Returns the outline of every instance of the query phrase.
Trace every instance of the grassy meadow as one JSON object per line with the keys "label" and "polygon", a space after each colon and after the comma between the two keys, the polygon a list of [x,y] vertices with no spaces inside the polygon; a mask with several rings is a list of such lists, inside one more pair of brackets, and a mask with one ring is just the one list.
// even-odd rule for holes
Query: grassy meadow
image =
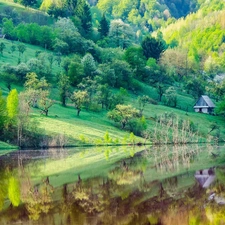
{"label": "grassy meadow", "polygon": [[[71,102],[68,107],[62,107],[59,102],[59,90],[56,88],[52,88],[51,98],[55,99],[56,103],[49,110],[49,116],[47,117],[40,115],[40,110],[36,109],[32,109],[32,118],[37,122],[38,126],[42,131],[51,136],[64,135],[67,145],[94,144],[104,144],[104,135],[108,132],[113,141],[110,143],[128,143],[133,141],[129,139],[129,132],[120,129],[120,125],[115,123],[107,118],[107,111],[103,110],[100,110],[100,104],[98,112],[87,111],[83,108],[79,117],[76,116],[76,111]],[[196,101],[192,96],[182,91],[178,90],[177,100],[177,108],[168,107],[162,104],[155,105],[151,104],[147,104],[144,109],[143,113],[146,119],[148,132],[153,133],[156,125],[156,117],[165,114],[177,115],[178,118],[184,120],[189,120],[196,128],[198,130],[199,140],[201,142],[207,141],[207,136],[211,129],[213,123],[218,125],[219,129],[211,132],[210,135],[219,136],[222,142],[225,138],[225,133],[224,118],[219,116],[214,116],[203,114],[198,114],[193,111],[193,106]],[[155,88],[143,83],[140,83],[140,89],[137,94],[130,93],[126,100],[126,104],[130,104],[137,108],[138,108],[137,96],[147,95],[153,99],[157,100],[158,96],[157,90]],[[16,46],[18,42],[13,42],[3,39],[0,42],[4,42],[6,47],[0,57],[0,67],[6,63],[17,66],[19,54],[17,48],[15,52],[10,51],[12,45]],[[37,51],[43,52],[47,54],[53,54],[51,52],[36,46],[26,44],[26,50],[21,57],[21,61],[26,63],[29,59],[34,58]],[[52,73],[55,74],[61,73],[62,69],[55,60],[52,67]],[[4,96],[7,96],[8,91],[4,83],[0,80],[0,88],[2,91]],[[12,88],[16,88],[19,92],[24,88],[13,83]],[[145,139],[137,137],[135,141],[144,143]],[[151,142],[149,139],[147,143]]]}

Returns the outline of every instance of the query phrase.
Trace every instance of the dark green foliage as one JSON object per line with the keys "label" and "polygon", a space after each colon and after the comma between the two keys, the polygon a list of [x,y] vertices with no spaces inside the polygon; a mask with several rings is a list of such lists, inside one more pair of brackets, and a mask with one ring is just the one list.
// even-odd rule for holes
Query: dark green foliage
{"label": "dark green foliage", "polygon": [[84,6],[83,13],[84,14],[80,17],[81,23],[81,25],[83,29],[86,34],[90,33],[92,30],[92,18],[90,8],[86,3]]}
{"label": "dark green foliage", "polygon": [[37,0],[19,0],[19,3],[25,6],[26,7],[30,6],[34,6],[37,2]]}
{"label": "dark green foliage", "polygon": [[25,81],[25,77],[26,75],[29,71],[29,70],[28,66],[24,63],[20,63],[20,64],[16,66],[12,66],[9,64],[7,64],[3,65],[2,69],[5,73],[10,74],[14,74],[16,76],[16,80],[18,80],[21,84]]}
{"label": "dark green foliage", "polygon": [[82,30],[79,31],[84,35],[88,35],[92,30],[92,18],[91,14],[90,7],[85,1],[86,0],[78,0],[75,10],[75,15],[80,21],[80,25]]}
{"label": "dark green foliage", "polygon": [[0,74],[0,78],[5,84],[9,91],[11,90],[11,88],[12,84],[16,83],[18,81],[15,75],[16,74],[10,74],[6,72],[2,72],[4,73]]}
{"label": "dark green foliage", "polygon": [[3,52],[6,47],[6,46],[2,41],[0,44],[0,52],[2,56],[3,54]]}
{"label": "dark green foliage", "polygon": [[129,127],[129,130],[135,134],[135,135],[142,136],[144,131],[147,129],[147,125],[146,120],[144,116],[142,116],[142,117],[134,119],[133,119],[128,123]]}
{"label": "dark green foliage", "polygon": [[6,121],[7,117],[6,104],[6,102],[2,95],[2,93],[0,90],[0,135],[2,135],[4,126],[5,126]]}
{"label": "dark green foliage", "polygon": [[176,18],[184,17],[191,12],[195,11],[196,9],[197,1],[185,0],[179,1],[181,0],[176,0],[172,1],[168,0],[165,0],[165,3],[169,9],[172,16]]}
{"label": "dark green foliage", "polygon": [[100,23],[98,28],[99,34],[100,32],[101,38],[102,38],[108,35],[109,29],[109,24],[105,16],[105,15],[104,13],[100,21]]}
{"label": "dark green foliage", "polygon": [[205,90],[204,81],[200,78],[192,78],[194,79],[190,79],[187,81],[186,88],[190,94],[192,94],[196,99],[202,95],[203,93],[204,95]]}
{"label": "dark green foliage", "polygon": [[115,60],[115,61],[111,63],[111,67],[115,72],[115,87],[119,88],[121,87],[130,89],[128,88],[132,87],[130,86],[132,79],[132,72],[130,67],[129,64],[124,61],[119,60]]}
{"label": "dark green foliage", "polygon": [[162,52],[166,50],[164,43],[161,41],[153,37],[149,36],[148,36],[142,41],[141,45],[143,49],[143,53],[144,55],[147,59],[151,57],[152,58],[156,58],[154,59],[158,60]]}

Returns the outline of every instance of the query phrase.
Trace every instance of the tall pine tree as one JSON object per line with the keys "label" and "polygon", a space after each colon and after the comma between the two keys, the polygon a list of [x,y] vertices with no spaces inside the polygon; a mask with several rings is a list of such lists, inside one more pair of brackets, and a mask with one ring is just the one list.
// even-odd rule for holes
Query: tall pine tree
{"label": "tall pine tree", "polygon": [[80,23],[82,30],[81,32],[85,35],[89,34],[92,30],[92,17],[90,9],[90,6],[84,1],[86,0],[78,0],[75,10],[75,16],[79,18],[81,25]]}
{"label": "tall pine tree", "polygon": [[103,14],[102,19],[101,17],[100,24],[98,30],[101,36],[101,38],[102,38],[108,35],[109,29],[109,24],[105,16],[105,14]]}

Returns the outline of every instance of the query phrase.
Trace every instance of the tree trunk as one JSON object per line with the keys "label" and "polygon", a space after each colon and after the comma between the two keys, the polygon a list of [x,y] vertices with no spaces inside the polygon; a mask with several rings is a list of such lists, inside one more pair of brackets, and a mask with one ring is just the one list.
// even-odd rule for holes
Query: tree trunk
{"label": "tree trunk", "polygon": [[81,109],[79,107],[77,110],[77,116],[79,116]]}

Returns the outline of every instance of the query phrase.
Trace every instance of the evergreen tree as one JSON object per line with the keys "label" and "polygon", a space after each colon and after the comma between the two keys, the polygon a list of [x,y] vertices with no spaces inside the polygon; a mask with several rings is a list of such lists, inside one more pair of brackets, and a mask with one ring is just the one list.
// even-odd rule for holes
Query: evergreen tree
{"label": "evergreen tree", "polygon": [[30,6],[34,6],[37,2],[37,0],[19,0],[19,3],[25,6],[26,7]]}
{"label": "evergreen tree", "polygon": [[90,33],[92,30],[92,18],[90,9],[89,5],[86,4],[84,5],[83,14],[81,18],[80,17],[81,21],[81,25],[83,29],[86,34]]}
{"label": "evergreen tree", "polygon": [[155,58],[157,60],[159,59],[160,55],[165,49],[166,47],[164,43],[160,40],[153,38],[155,37],[148,36],[142,41],[141,45],[143,49],[143,53],[144,55],[147,59],[151,57],[151,58]]}
{"label": "evergreen tree", "polygon": [[100,22],[100,24],[98,30],[102,38],[103,37],[104,37],[108,35],[109,29],[109,24],[107,20],[106,19],[105,14],[104,14],[101,19]]}
{"label": "evergreen tree", "polygon": [[92,18],[90,9],[89,5],[84,1],[86,0],[78,0],[77,5],[75,11],[75,16],[77,16],[79,18],[81,25],[82,30],[84,34],[87,34],[91,32],[92,30]]}

